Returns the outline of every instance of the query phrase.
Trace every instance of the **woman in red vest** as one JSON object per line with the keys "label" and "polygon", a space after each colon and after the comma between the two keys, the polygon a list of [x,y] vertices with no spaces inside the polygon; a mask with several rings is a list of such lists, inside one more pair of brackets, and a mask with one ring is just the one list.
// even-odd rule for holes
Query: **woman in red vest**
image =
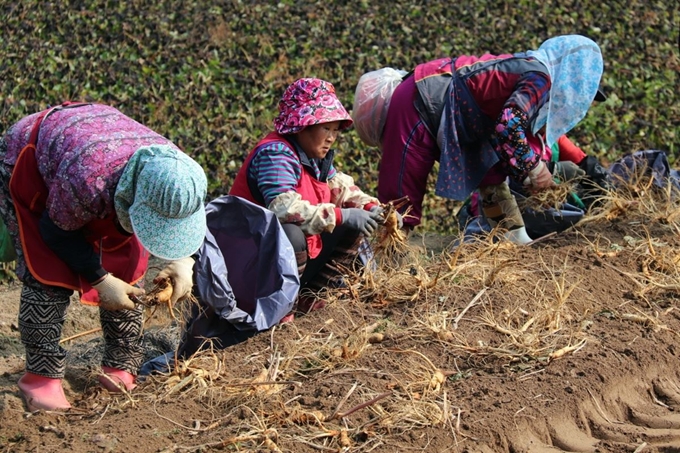
{"label": "woman in red vest", "polygon": [[18,386],[30,409],[62,410],[71,407],[62,389],[66,352],[59,343],[70,296],[77,290],[83,303],[98,306],[105,343],[100,383],[110,391],[131,390],[135,385],[135,376],[143,358],[141,341],[142,307],[134,298],[145,293],[137,285],[144,275],[150,253],[171,262],[155,278],[170,277],[173,283],[173,303],[188,296],[192,286],[193,255],[203,242],[206,226],[204,203],[207,187],[206,176],[201,167],[170,141],[111,107],[103,105],[66,103],[60,106],[25,117],[11,127],[0,141],[0,212],[13,240],[17,255],[17,275],[23,284],[19,312],[19,329],[26,352],[26,372],[19,381]]}
{"label": "woman in red vest", "polygon": [[[351,117],[340,102],[331,83],[316,78],[304,78],[296,81],[287,88],[279,103],[279,116],[274,120],[275,131],[270,133],[255,146],[247,157],[236,178],[230,193],[270,209],[276,214],[295,250],[302,287],[317,290],[330,285],[340,285],[339,274],[329,263],[333,261],[350,266],[357,256],[364,236],[370,235],[382,220],[380,213],[381,209],[377,199],[362,192],[354,183],[353,178],[336,170],[333,164],[334,152],[331,148],[339,133],[352,125]],[[322,307],[323,302],[312,297],[299,297],[297,309],[303,312]]]}

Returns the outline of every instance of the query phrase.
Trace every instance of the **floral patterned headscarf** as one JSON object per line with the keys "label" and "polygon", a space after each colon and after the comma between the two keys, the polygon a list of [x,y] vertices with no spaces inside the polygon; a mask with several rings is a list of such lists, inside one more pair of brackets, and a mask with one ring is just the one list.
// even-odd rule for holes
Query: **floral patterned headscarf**
{"label": "floral patterned headscarf", "polygon": [[527,55],[534,57],[545,65],[550,73],[551,85],[549,101],[540,109],[531,130],[535,135],[545,124],[546,128],[546,144],[549,148],[564,134],[570,130],[584,118],[596,95],[603,71],[603,61],[600,49],[596,43],[588,38],[578,35],[566,35],[547,39],[536,51],[528,51]]}
{"label": "floral patterned headscarf", "polygon": [[114,203],[118,219],[122,227],[129,232],[134,232],[144,248],[157,257],[168,260],[177,260],[191,255],[197,251],[203,243],[206,229],[206,216],[203,202],[207,192],[207,179],[201,166],[190,157],[174,147],[163,145],[150,145],[139,148],[129,160],[117,185],[114,198]]}
{"label": "floral patterned headscarf", "polygon": [[293,134],[299,132],[305,127],[328,122],[341,121],[340,129],[349,128],[352,124],[352,119],[336,95],[334,87],[331,83],[315,78],[303,78],[297,80],[287,88],[278,104],[279,114],[274,121],[275,130],[280,134]]}

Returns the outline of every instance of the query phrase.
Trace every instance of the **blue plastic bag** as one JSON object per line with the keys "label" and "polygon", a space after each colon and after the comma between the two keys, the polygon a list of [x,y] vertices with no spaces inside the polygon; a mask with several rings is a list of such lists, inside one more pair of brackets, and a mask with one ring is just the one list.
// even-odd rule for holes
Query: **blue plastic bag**
{"label": "blue plastic bag", "polygon": [[176,355],[185,359],[203,347],[207,338],[215,349],[224,348],[243,341],[277,324],[292,308],[300,287],[294,250],[278,220],[271,211],[236,196],[227,195],[214,200],[206,206],[207,230],[203,244],[195,256],[193,295],[197,298],[199,304],[193,304],[178,349],[146,362],[140,371],[140,376],[155,371],[166,371]]}

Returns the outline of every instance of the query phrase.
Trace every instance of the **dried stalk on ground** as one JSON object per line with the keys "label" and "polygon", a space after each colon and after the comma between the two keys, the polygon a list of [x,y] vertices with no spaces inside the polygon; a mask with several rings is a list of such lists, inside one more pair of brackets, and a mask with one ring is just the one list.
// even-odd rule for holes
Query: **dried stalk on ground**
{"label": "dried stalk on ground", "polygon": [[522,210],[527,208],[535,210],[543,210],[549,208],[560,209],[561,205],[567,201],[569,194],[574,193],[576,182],[562,183],[542,191],[532,194],[527,198],[518,200],[518,205]]}

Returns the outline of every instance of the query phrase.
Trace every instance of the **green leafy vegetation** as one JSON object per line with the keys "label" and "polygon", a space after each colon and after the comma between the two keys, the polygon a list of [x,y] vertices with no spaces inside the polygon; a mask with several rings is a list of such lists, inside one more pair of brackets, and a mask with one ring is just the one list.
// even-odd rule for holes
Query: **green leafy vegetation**
{"label": "green leafy vegetation", "polygon": [[[669,150],[672,163],[677,153],[680,128],[678,31],[680,22],[677,2],[641,0],[598,2],[575,0],[537,2],[529,1],[416,2],[399,0],[386,2],[285,0],[277,2],[172,0],[111,2],[106,0],[45,2],[35,1],[0,2],[3,31],[0,35],[0,129],[4,129],[23,116],[66,100],[88,100],[110,104],[173,140],[204,166],[209,178],[210,199],[227,192],[240,165],[252,146],[270,129],[280,95],[288,84],[300,77],[319,77],[333,82],[343,103],[351,109],[356,82],[364,72],[386,66],[410,70],[415,64],[448,55],[517,52],[537,47],[545,38],[560,34],[579,33],[595,39],[601,46],[606,60],[603,86],[610,99],[593,107],[583,122],[570,135],[582,147],[607,162],[639,149]],[[353,130],[340,139],[338,167],[356,178],[361,187],[375,192],[379,151],[364,145]],[[429,195],[423,230],[446,233],[454,228],[453,203]]]}

